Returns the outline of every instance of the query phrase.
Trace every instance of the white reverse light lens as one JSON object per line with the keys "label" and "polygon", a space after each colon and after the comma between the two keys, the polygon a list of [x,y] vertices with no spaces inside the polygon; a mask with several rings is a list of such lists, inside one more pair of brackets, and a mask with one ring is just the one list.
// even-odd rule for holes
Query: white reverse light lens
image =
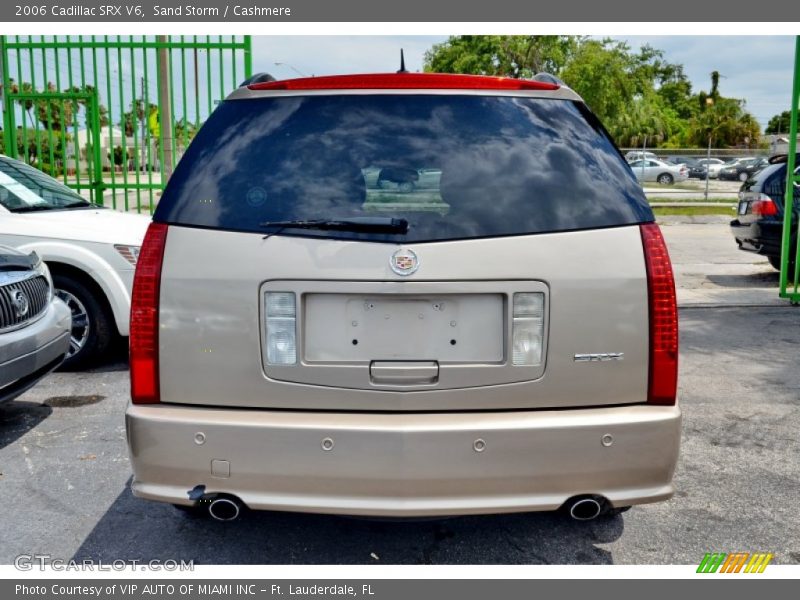
{"label": "white reverse light lens", "polygon": [[266,313],[267,317],[289,317],[294,319],[296,314],[295,303],[295,297],[294,293],[288,292],[279,292],[275,293],[266,293]]}
{"label": "white reverse light lens", "polygon": [[543,293],[518,293],[514,295],[513,314],[515,318],[520,317],[526,317],[542,319],[543,313]]}
{"label": "white reverse light lens", "polygon": [[296,363],[296,305],[294,293],[278,292],[280,293],[266,293],[265,298],[266,326],[266,345],[267,363],[275,365],[290,365]]}
{"label": "white reverse light lens", "polygon": [[536,366],[541,364],[542,356],[543,331],[544,297],[543,293],[516,293],[513,299],[512,346],[512,364],[516,366]]}

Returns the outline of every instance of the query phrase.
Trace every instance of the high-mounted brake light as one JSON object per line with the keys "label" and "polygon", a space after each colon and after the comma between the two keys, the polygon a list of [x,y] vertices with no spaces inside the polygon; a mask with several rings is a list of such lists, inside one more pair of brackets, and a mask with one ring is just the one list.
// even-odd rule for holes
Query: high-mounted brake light
{"label": "high-mounted brake light", "polygon": [[677,396],[678,352],[678,315],[673,272],[667,248],[659,227],[654,223],[640,225],[647,273],[649,304],[649,323],[650,337],[648,403],[662,405],[675,405]]}
{"label": "high-mounted brake light", "polygon": [[133,404],[150,404],[160,402],[159,381],[159,355],[158,348],[159,304],[161,272],[168,228],[167,224],[151,223],[145,236],[139,255],[134,278],[132,297],[130,324],[130,355],[131,395]]}
{"label": "high-mounted brake light", "polygon": [[315,77],[253,83],[247,86],[251,90],[312,90],[335,89],[445,89],[516,90],[556,90],[561,87],[557,84],[548,82],[497,77],[457,74],[405,73],[389,73],[383,74],[343,75]]}

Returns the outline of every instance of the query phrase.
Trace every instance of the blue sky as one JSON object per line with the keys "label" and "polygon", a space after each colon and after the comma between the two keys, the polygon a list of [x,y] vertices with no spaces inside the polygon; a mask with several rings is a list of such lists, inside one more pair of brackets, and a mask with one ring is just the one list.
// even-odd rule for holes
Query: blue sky
{"label": "blue sky", "polygon": [[[771,116],[789,108],[791,92],[795,39],[791,36],[612,36],[627,41],[634,48],[647,44],[665,51],[667,60],[683,64],[695,91],[701,89],[709,90],[710,72],[717,70],[722,76],[720,86],[722,95],[746,99],[749,109],[764,127]],[[275,66],[275,62],[287,63],[305,75],[319,75],[343,73],[394,71],[399,65],[399,48],[404,48],[408,70],[421,70],[424,52],[435,43],[445,40],[447,36],[437,36],[257,36],[253,38],[254,70],[269,72],[280,78],[296,77],[297,73],[287,65]]]}

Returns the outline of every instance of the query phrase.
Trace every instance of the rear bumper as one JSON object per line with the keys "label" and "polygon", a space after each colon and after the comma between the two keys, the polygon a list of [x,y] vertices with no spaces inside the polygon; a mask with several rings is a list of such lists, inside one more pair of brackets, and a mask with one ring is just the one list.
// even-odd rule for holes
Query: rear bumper
{"label": "rear bumper", "polygon": [[773,256],[780,257],[781,253],[782,221],[770,221],[760,220],[747,223],[742,223],[738,218],[730,222],[731,232],[741,250],[767,256]]}
{"label": "rear bumper", "polygon": [[61,300],[55,299],[46,310],[45,314],[32,324],[12,332],[0,335],[0,343],[2,350],[0,357],[3,361],[0,365],[0,402],[10,401],[23,393],[62,362],[69,347],[71,316],[69,309]]}
{"label": "rear bumper", "polygon": [[[134,478],[132,488],[134,495],[148,499],[190,505],[187,492],[198,485],[206,485],[206,493],[232,493],[253,509],[404,517],[554,510],[575,494],[599,494],[619,506],[667,500],[673,494],[672,476],[678,458],[681,414],[678,407],[637,406],[554,411],[479,413],[392,414],[280,412],[245,410],[225,410],[167,405],[131,406],[127,409],[126,422]],[[602,437],[611,435],[614,443],[604,446]]]}

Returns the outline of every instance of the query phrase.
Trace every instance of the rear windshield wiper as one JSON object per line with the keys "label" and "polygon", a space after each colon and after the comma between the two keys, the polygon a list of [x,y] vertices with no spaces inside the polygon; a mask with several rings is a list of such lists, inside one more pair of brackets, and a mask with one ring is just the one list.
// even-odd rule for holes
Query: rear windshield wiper
{"label": "rear windshield wiper", "polygon": [[274,227],[280,230],[293,228],[302,229],[329,230],[376,233],[407,233],[409,225],[407,219],[383,217],[355,217],[348,219],[334,220],[330,219],[273,221],[267,221],[260,224],[261,227]]}

